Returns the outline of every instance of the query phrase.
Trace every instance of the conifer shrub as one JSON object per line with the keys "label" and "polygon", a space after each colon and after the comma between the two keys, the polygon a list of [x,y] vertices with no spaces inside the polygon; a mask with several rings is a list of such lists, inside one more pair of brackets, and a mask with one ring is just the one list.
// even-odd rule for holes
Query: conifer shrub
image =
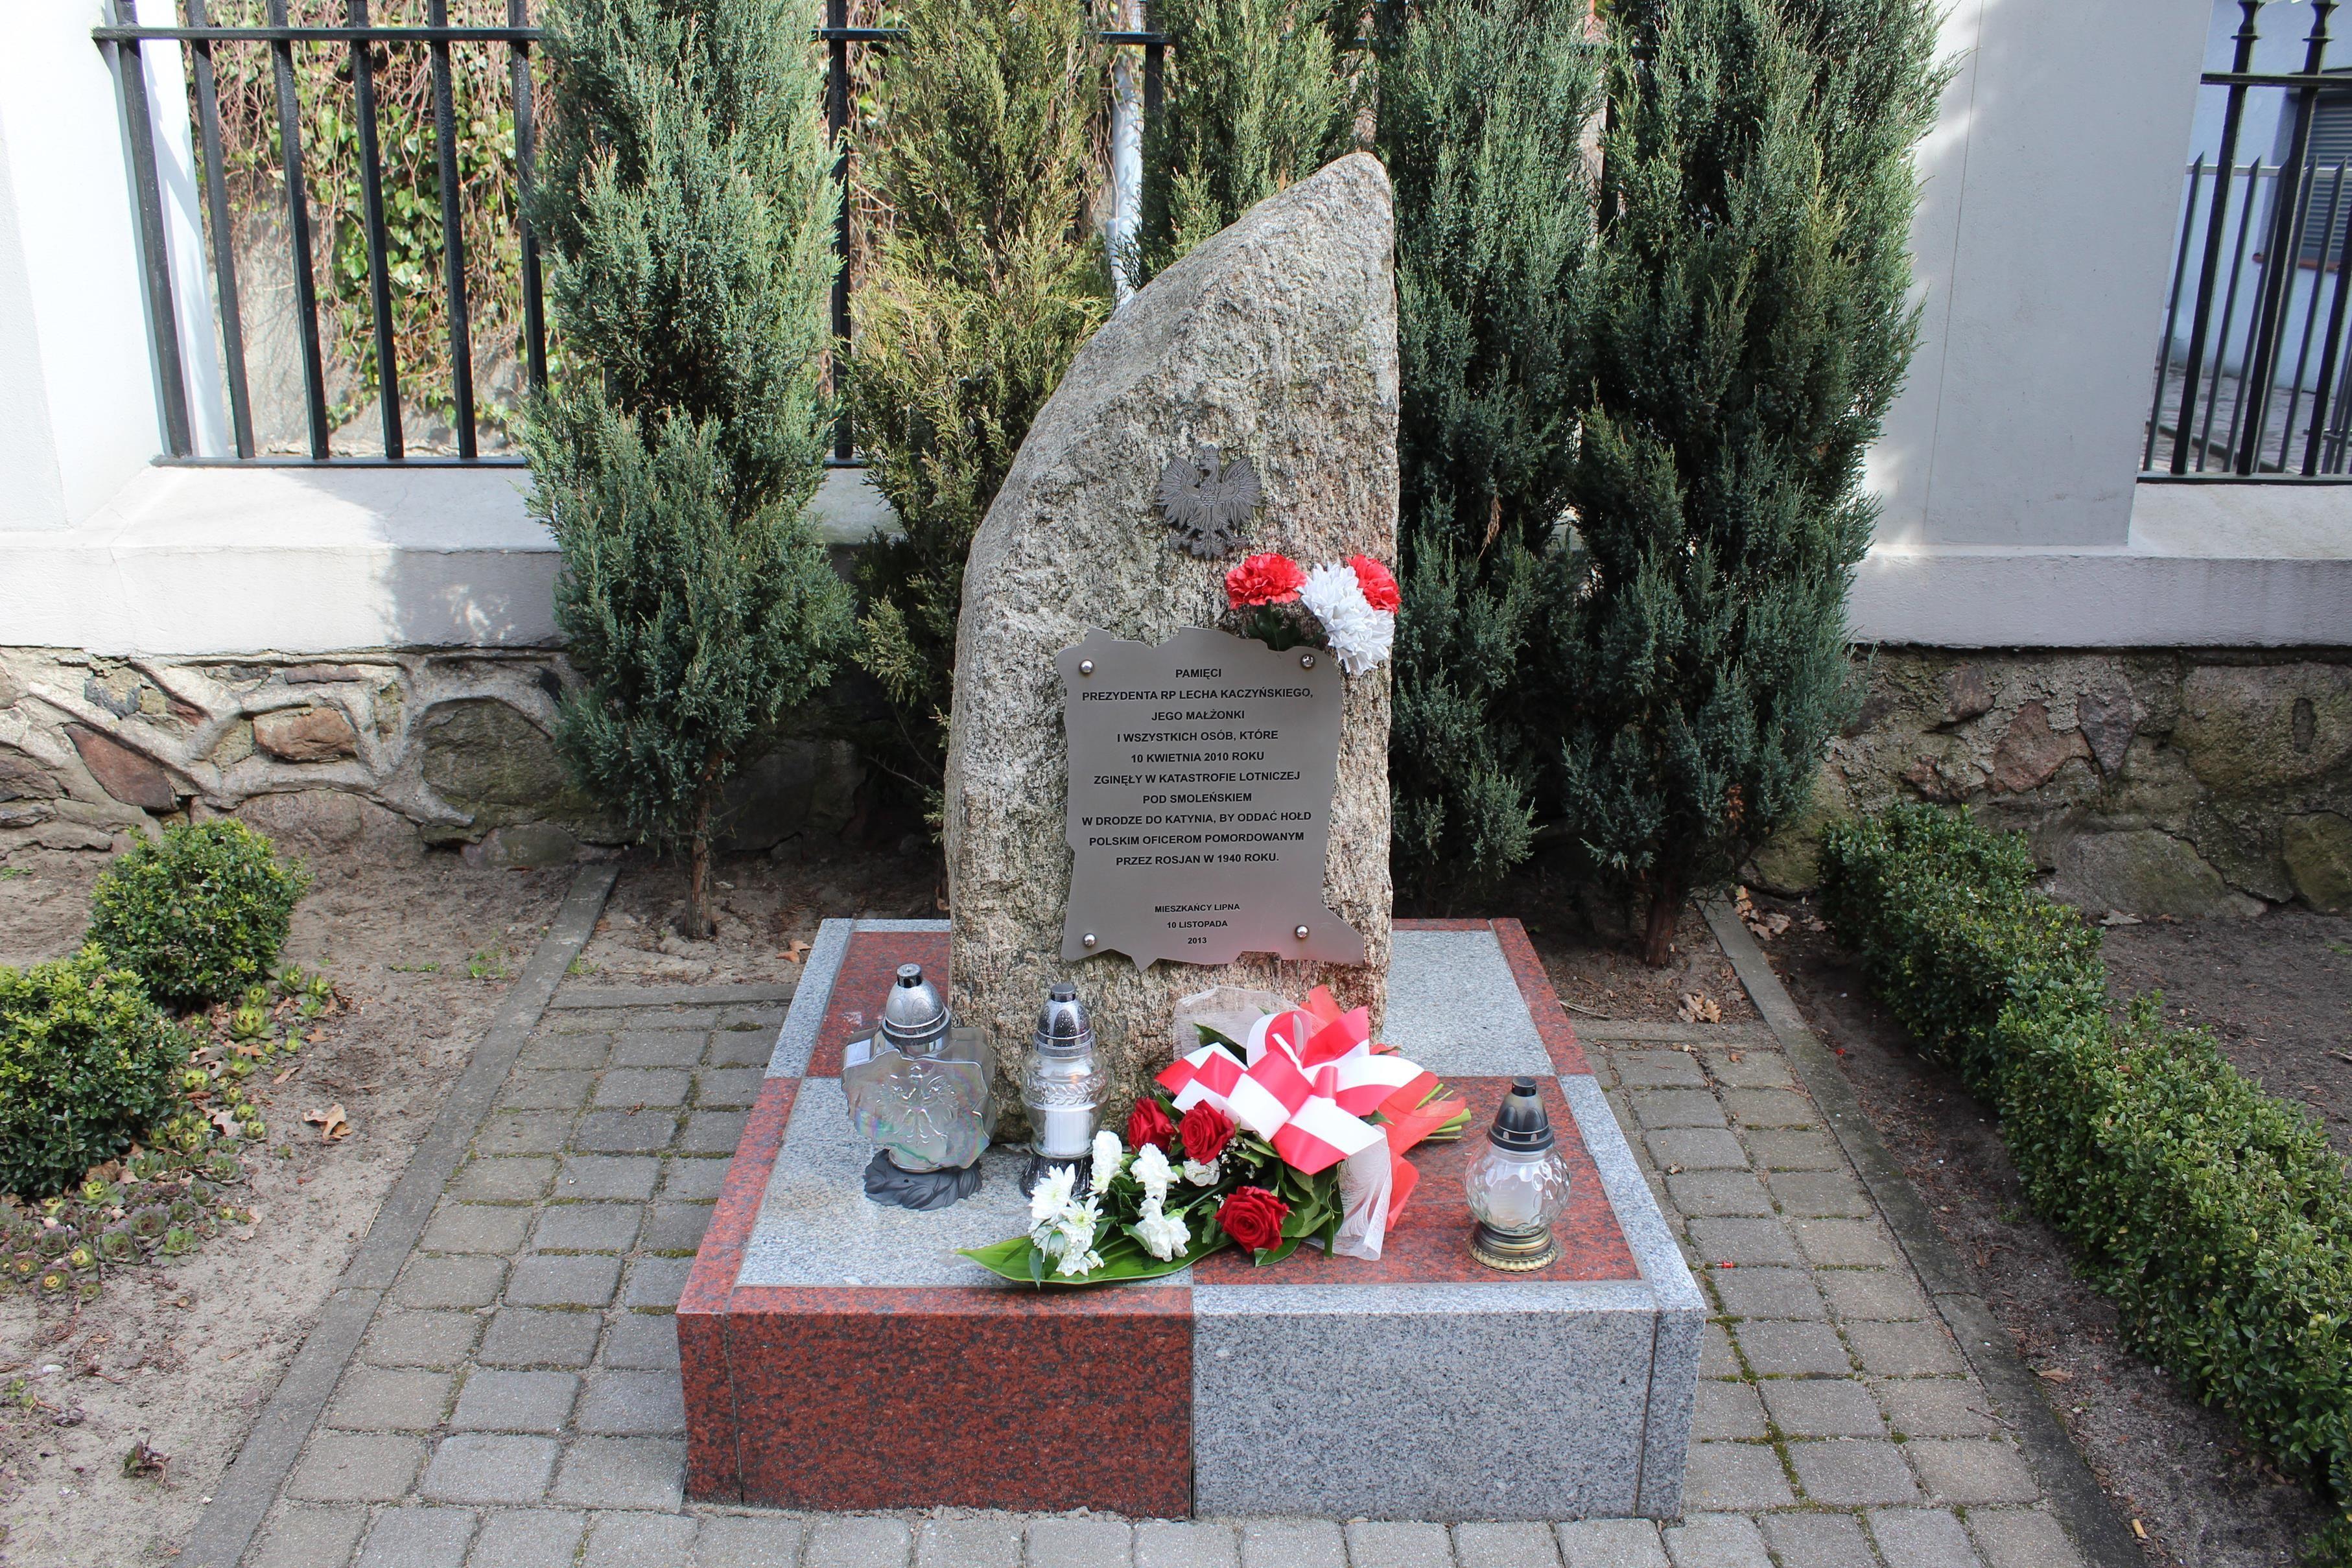
{"label": "conifer shrub", "polygon": [[1594,110],[1598,72],[1584,36],[1582,0],[1429,0],[1415,10],[1384,6],[1379,41],[1377,152],[1391,175],[1396,210],[1401,407],[1399,435],[1402,611],[1398,619],[1391,758],[1394,865],[1399,884],[1438,898],[1490,885],[1531,852],[1543,746],[1520,719],[1522,674],[1540,627],[1538,564],[1564,513],[1579,390],[1570,352],[1574,338],[1572,283],[1591,238],[1591,195],[1580,140]]}
{"label": "conifer shrub", "polygon": [[942,788],[961,583],[970,545],[1035,416],[1111,306],[1106,249],[1088,224],[1088,197],[1098,172],[1090,150],[1108,97],[1107,59],[1087,0],[905,0],[898,9],[907,32],[880,77],[876,119],[857,175],[889,218],[853,301],[856,328],[847,397],[870,480],[895,508],[901,532],[862,549],[857,580],[865,600],[856,658],[880,685],[891,713],[887,727],[866,737],[867,755],[934,808]]}
{"label": "conifer shrub", "polygon": [[1353,108],[1349,84],[1341,71],[1328,14],[1345,11],[1352,33],[1353,10],[1321,0],[1154,0],[1151,25],[1173,40],[1161,111],[1145,126],[1142,152],[1143,182],[1133,278],[1139,287],[1259,202],[1350,150]]}
{"label": "conifer shrub", "polygon": [[136,975],[157,1002],[188,1009],[221,1001],[267,979],[288,938],[293,909],[309,886],[309,873],[299,864],[280,862],[268,838],[232,819],[217,819],[167,827],[160,842],[140,841],[116,859],[94,884],[87,940],[104,948],[113,965]]}
{"label": "conifer shrub", "polygon": [[557,738],[577,780],[636,831],[689,856],[687,935],[709,935],[709,857],[726,782],[797,707],[826,685],[854,632],[850,597],[802,511],[820,482],[829,413],[821,393],[838,195],[820,110],[822,78],[809,0],[554,0],[543,19],[550,114],[532,216],[549,248],[551,315],[563,349],[553,385],[532,403],[523,439],[537,479],[531,503],[562,551],[554,610],[583,685],[562,701]]}
{"label": "conifer shrub", "polygon": [[0,1191],[32,1199],[47,1198],[80,1181],[88,1168],[120,1155],[170,1110],[175,1097],[175,1078],[193,1043],[154,1004],[139,976],[118,966],[112,956],[92,942],[69,957],[22,970],[0,967]]}
{"label": "conifer shrub", "polygon": [[2038,891],[2021,840],[1992,835],[1964,814],[1908,804],[1876,817],[1832,824],[1824,835],[1822,904],[1840,940],[1860,955],[1874,989],[1924,1045],[1948,1058],[2000,1114],[2002,1134],[2032,1206],[2080,1250],[2086,1276],[2116,1303],[2124,1335],[2202,1401],[2227,1408],[2249,1434],[2328,1500],[2339,1516],[2309,1544],[2309,1563],[2352,1563],[2352,1178],[2315,1119],[2271,1096],[2236,1070],[2204,1030],[2166,1026],[2154,994],[2111,1018],[2095,931]]}
{"label": "conifer shrub", "polygon": [[1805,806],[1822,750],[1852,706],[1843,600],[1874,526],[1875,506],[1861,487],[1863,456],[1901,383],[1916,333],[1906,246],[1917,189],[1909,150],[1932,124],[1943,77],[1934,63],[1937,9],[1932,0],[1617,0],[1606,8],[1609,109],[1596,246],[1579,277],[1578,374],[1588,389],[1566,493],[1578,547],[1553,552],[1547,592],[1549,666],[1535,684],[1555,766],[1559,820],[1594,870],[1648,903],[1645,957],[1663,965],[1688,889],[1729,870]]}

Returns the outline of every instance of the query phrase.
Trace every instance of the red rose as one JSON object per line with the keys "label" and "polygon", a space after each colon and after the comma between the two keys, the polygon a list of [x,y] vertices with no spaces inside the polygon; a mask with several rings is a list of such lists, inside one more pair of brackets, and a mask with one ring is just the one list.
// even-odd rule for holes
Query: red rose
{"label": "red rose", "polygon": [[1236,1188],[1223,1200],[1216,1215],[1221,1227],[1238,1244],[1255,1252],[1270,1249],[1282,1244],[1282,1226],[1290,1207],[1272,1192],[1261,1187],[1246,1186]]}
{"label": "red rose", "polygon": [[1401,608],[1401,594],[1393,576],[1384,566],[1369,557],[1359,554],[1349,558],[1349,563],[1355,574],[1361,592],[1372,609],[1393,612]]}
{"label": "red rose", "polygon": [[1185,1113],[1178,1130],[1185,1159],[1205,1165],[1216,1160],[1234,1134],[1234,1124],[1225,1114],[1204,1102],[1196,1104]]}
{"label": "red rose", "polygon": [[1130,1149],[1139,1149],[1147,1145],[1167,1151],[1178,1129],[1156,1100],[1148,1096],[1139,1096],[1135,1101],[1126,1125],[1126,1141]]}
{"label": "red rose", "polygon": [[1307,580],[1304,571],[1293,561],[1280,554],[1261,554],[1249,557],[1227,571],[1225,582],[1231,604],[1237,608],[1296,601]]}

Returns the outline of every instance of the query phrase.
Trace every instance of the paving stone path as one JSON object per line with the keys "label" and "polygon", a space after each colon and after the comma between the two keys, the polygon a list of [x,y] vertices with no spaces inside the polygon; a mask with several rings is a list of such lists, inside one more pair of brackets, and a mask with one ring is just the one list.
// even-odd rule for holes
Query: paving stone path
{"label": "paving stone path", "polygon": [[683,1420],[672,1312],[784,1009],[772,998],[756,1004],[549,1009],[540,1019],[309,1436],[243,1562],[247,1568],[2078,1568],[2036,1479],[1771,1035],[1759,1026],[1682,1030],[1579,1021],[1591,1058],[1712,1303],[1684,1521],[1454,1526],[1313,1521],[1138,1522],[1070,1516],[806,1516],[685,1507]]}

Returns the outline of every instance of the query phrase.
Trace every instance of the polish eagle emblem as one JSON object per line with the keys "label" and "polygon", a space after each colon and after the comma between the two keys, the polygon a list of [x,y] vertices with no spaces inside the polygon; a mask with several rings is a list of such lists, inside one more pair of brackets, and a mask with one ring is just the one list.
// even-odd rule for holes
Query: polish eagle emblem
{"label": "polish eagle emblem", "polygon": [[1263,493],[1252,465],[1244,455],[1222,464],[1218,447],[1202,445],[1171,459],[1159,480],[1158,499],[1165,520],[1175,535],[1174,543],[1198,558],[1215,559],[1229,556],[1240,541],[1239,532],[1261,501]]}

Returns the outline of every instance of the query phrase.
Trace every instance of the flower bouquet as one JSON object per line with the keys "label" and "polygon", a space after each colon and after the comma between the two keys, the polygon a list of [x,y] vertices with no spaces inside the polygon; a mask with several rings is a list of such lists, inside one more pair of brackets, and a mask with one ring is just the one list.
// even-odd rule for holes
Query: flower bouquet
{"label": "flower bouquet", "polygon": [[1229,601],[1228,629],[1280,651],[1309,643],[1329,647],[1348,674],[1366,674],[1390,657],[1401,597],[1395,580],[1386,567],[1364,555],[1352,556],[1346,564],[1328,563],[1306,571],[1285,555],[1252,555],[1227,571],[1225,581]]}
{"label": "flower bouquet", "polygon": [[1072,1166],[1054,1167],[1033,1191],[1028,1233],[961,1254],[1018,1283],[1073,1285],[1160,1278],[1234,1244],[1248,1249],[1259,1266],[1281,1261],[1311,1239],[1328,1253],[1377,1259],[1387,1229],[1418,1178],[1403,1154],[1422,1142],[1458,1138],[1469,1113],[1434,1077],[1370,1038],[1366,1009],[1341,1009],[1322,987],[1297,1008],[1268,994],[1221,988],[1179,1003],[1177,1030],[1196,1032],[1200,1048],[1179,1058],[1133,1105],[1122,1137],[1107,1128],[1097,1133],[1084,1191]]}

